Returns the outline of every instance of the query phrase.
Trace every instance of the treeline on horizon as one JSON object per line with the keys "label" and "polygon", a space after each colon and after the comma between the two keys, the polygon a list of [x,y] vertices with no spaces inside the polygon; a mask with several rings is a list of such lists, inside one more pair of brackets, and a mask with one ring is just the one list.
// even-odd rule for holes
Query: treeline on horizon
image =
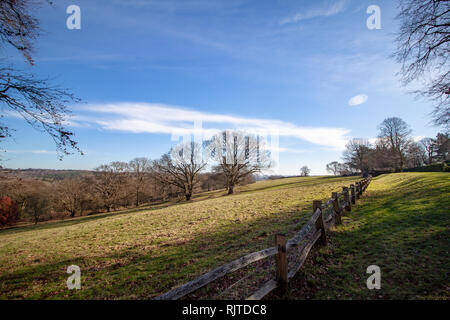
{"label": "treeline on horizon", "polygon": [[[84,171],[77,176],[75,172],[69,172],[63,175],[43,174],[43,178],[23,177],[10,170],[0,170],[0,226],[12,225],[20,221],[38,222],[47,220],[64,218],[136,207],[153,203],[183,198],[189,202],[193,194],[206,191],[211,191],[225,188],[229,194],[233,194],[235,186],[248,184],[255,181],[255,174],[270,167],[270,154],[266,150],[264,141],[259,137],[236,131],[224,131],[210,139],[205,146],[193,141],[181,143],[156,160],[142,157],[126,162],[116,161],[98,166],[94,171]],[[47,179],[54,175],[56,179]]]}
{"label": "treeline on horizon", "polygon": [[[156,160],[143,157],[126,162],[115,161],[99,166],[93,171],[69,172],[61,175],[45,174],[45,170],[38,170],[40,178],[25,177],[0,170],[0,226],[12,225],[20,221],[37,223],[41,221],[65,218],[143,206],[154,203],[177,199],[189,201],[194,193],[224,189],[233,194],[235,186],[254,182],[257,174],[271,167],[270,153],[264,150],[264,142],[260,138],[235,131],[231,132],[224,131],[208,142],[206,148],[194,142],[181,143]],[[353,139],[348,142],[342,156],[343,162],[334,161],[326,165],[327,171],[336,175],[364,175],[388,172],[398,172],[427,165],[448,161],[450,144],[448,134],[438,133],[435,139],[425,138],[415,142],[411,135],[412,130],[401,118],[386,118],[379,126],[379,134],[374,144],[367,139]],[[300,176],[309,176],[309,167],[303,165]],[[270,180],[278,176],[267,176]]]}
{"label": "treeline on horizon", "polygon": [[[384,120],[378,127],[378,136],[373,144],[367,139],[353,139],[348,142],[342,155],[343,162],[334,161],[327,164],[326,170],[335,175],[351,175],[360,173],[364,175],[394,172],[411,171],[444,171],[448,170],[446,165],[449,161],[450,141],[447,133],[438,133],[435,138],[425,137],[416,142],[411,135],[412,131],[409,125],[404,121],[397,117],[391,117]],[[434,164],[443,164],[441,166],[430,166]]]}

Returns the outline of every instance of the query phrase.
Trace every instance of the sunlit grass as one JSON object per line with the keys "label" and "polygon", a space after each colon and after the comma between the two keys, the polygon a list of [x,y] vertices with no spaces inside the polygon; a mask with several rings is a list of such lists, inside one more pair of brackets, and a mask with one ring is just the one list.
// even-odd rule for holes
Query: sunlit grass
{"label": "sunlit grass", "polygon": [[[45,298],[144,299],[151,298],[237,257],[273,245],[273,234],[281,232],[292,234],[302,226],[311,215],[312,200],[329,198],[332,191],[341,191],[341,186],[348,185],[358,178],[309,177],[262,181],[239,189],[237,195],[225,196],[223,190],[197,195],[192,202],[172,205],[165,208],[150,208],[81,218],[72,220],[0,231],[0,298]],[[80,266],[82,290],[70,291],[66,288],[67,267],[73,264]]]}
{"label": "sunlit grass", "polygon": [[[321,249],[316,258],[311,259],[292,284],[293,289],[289,298],[345,299],[450,299],[450,282],[449,278],[450,262],[450,175],[446,173],[400,173],[381,176],[374,179],[368,189],[366,194],[352,212],[344,217],[342,226],[337,227],[331,235],[331,245],[325,249]],[[381,290],[368,290],[366,286],[367,275],[366,268],[370,265],[378,265],[381,269]]]}

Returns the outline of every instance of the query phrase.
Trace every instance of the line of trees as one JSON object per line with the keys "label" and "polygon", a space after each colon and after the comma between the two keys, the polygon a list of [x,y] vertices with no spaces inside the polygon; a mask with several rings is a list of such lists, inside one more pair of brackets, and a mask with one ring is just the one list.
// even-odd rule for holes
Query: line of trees
{"label": "line of trees", "polygon": [[0,181],[0,196],[9,197],[17,206],[21,215],[35,222],[66,216],[72,217],[94,212],[109,212],[116,209],[135,207],[154,202],[184,197],[188,202],[194,193],[226,188],[228,194],[232,194],[236,186],[254,182],[254,174],[270,167],[270,156],[261,138],[234,131],[224,131],[202,145],[192,141],[179,144],[158,159],[152,160],[143,157],[124,162],[116,161],[98,166],[94,171],[80,177],[64,179],[60,181],[46,181],[35,179],[21,179],[5,176]]}
{"label": "line of trees", "polygon": [[378,171],[399,172],[407,168],[411,168],[443,162],[449,160],[450,143],[448,134],[438,133],[436,138],[424,138],[419,141],[414,141],[411,135],[412,131],[407,123],[398,117],[392,117],[384,120],[378,127],[379,134],[376,140],[373,144],[367,139],[353,139],[348,142],[342,156],[343,162],[334,161],[326,164],[326,170],[335,175],[349,175],[361,173],[365,174]]}

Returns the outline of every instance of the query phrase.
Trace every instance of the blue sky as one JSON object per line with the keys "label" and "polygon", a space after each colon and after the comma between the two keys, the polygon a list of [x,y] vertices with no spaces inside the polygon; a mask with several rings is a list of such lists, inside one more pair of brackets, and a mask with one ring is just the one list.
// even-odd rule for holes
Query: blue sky
{"label": "blue sky", "polygon": [[[51,7],[44,4],[37,12],[44,33],[37,41],[34,57],[37,66],[27,67],[21,57],[11,50],[3,49],[0,53],[16,65],[32,71],[43,77],[51,77],[55,83],[71,89],[85,103],[69,107],[74,113],[68,121],[85,155],[69,155],[59,162],[51,138],[32,129],[21,120],[11,115],[3,121],[16,130],[14,138],[1,144],[7,151],[2,157],[6,168],[47,168],[92,169],[101,164],[113,161],[128,161],[135,157],[157,158],[174,144],[174,135],[184,134],[194,127],[194,121],[201,121],[205,130],[227,129],[268,130],[279,134],[279,150],[278,171],[283,174],[298,174],[301,166],[308,165],[314,174],[325,174],[325,163],[340,159],[346,140],[353,137],[376,138],[378,125],[385,117],[399,116],[412,126],[414,137],[435,136],[438,129],[429,124],[432,107],[429,102],[415,99],[408,91],[414,87],[402,88],[396,74],[400,67],[389,56],[395,48],[394,40],[398,25],[396,19],[396,1],[339,0],[335,1],[241,0],[214,1],[210,0],[175,1],[139,0],[64,0]],[[81,30],[69,30],[66,26],[66,8],[73,3],[81,8]],[[381,10],[381,29],[369,30],[366,25],[368,5],[377,4]]]}

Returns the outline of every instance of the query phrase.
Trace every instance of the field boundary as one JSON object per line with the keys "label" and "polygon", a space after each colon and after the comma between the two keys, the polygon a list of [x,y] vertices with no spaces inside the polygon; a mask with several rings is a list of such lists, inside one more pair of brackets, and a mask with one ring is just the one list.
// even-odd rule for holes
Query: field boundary
{"label": "field boundary", "polygon": [[[260,300],[276,288],[280,288],[282,292],[287,292],[289,282],[301,268],[313,246],[318,242],[323,246],[327,246],[327,233],[332,226],[341,224],[341,217],[344,212],[350,212],[352,206],[361,196],[371,182],[372,177],[370,176],[346,187],[343,187],[341,193],[333,192],[330,199],[324,203],[320,200],[313,200],[313,214],[307,223],[291,238],[288,241],[284,235],[278,234],[275,237],[275,246],[251,253],[237,259],[227,264],[218,267],[207,273],[206,273],[195,279],[154,298],[156,300],[176,300],[181,298],[230,273],[234,272],[247,266],[252,263],[275,256],[276,262],[276,277],[266,282],[255,292],[246,298],[249,300]],[[300,255],[298,260],[289,272],[288,268],[287,252],[296,249]],[[328,212],[327,218],[323,216],[325,212]]]}

